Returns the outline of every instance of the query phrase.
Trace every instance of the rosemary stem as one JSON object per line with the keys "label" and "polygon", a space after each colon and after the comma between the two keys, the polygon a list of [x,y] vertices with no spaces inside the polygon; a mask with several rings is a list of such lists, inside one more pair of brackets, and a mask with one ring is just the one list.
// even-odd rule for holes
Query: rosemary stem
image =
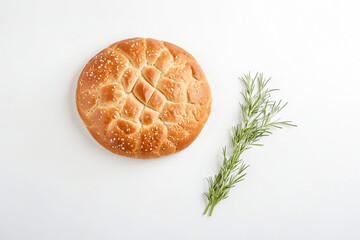
{"label": "rosemary stem", "polygon": [[286,105],[279,101],[272,101],[270,93],[277,89],[268,89],[267,86],[269,79],[264,79],[262,74],[256,74],[253,79],[250,74],[240,78],[244,84],[246,89],[242,94],[244,101],[241,105],[241,110],[243,119],[237,125],[233,127],[232,135],[232,141],[233,149],[227,154],[226,146],[223,151],[223,163],[221,168],[218,173],[213,177],[208,178],[209,187],[209,191],[205,194],[209,202],[204,212],[204,216],[210,209],[209,216],[211,216],[214,208],[219,202],[227,198],[230,190],[238,183],[243,180],[248,166],[241,158],[244,151],[254,146],[263,146],[257,142],[263,137],[270,136],[272,127],[280,128],[283,126],[297,126],[288,121],[284,121],[276,120],[276,116]]}
{"label": "rosemary stem", "polygon": [[203,214],[203,215],[207,215],[206,214],[211,204],[210,202],[209,202]]}
{"label": "rosemary stem", "polygon": [[215,205],[212,205],[210,211],[209,216],[212,216],[213,208],[214,210]]}

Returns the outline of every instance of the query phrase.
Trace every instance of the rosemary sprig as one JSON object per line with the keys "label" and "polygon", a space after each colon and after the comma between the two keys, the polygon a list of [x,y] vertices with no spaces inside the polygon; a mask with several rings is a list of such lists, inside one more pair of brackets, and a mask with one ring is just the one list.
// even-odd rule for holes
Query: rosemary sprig
{"label": "rosemary sprig", "polygon": [[232,144],[233,150],[231,156],[227,157],[227,150],[224,146],[223,153],[223,163],[219,172],[213,177],[208,177],[209,190],[205,195],[208,200],[208,204],[204,212],[204,216],[209,210],[209,216],[211,216],[214,208],[220,201],[227,198],[231,188],[241,181],[243,181],[246,174],[245,171],[248,167],[240,157],[243,152],[253,146],[263,146],[257,142],[261,139],[259,138],[272,134],[271,128],[281,128],[284,126],[297,126],[288,121],[281,121],[276,116],[288,103],[283,104],[281,100],[277,102],[270,99],[272,92],[279,89],[268,89],[267,85],[270,79],[264,79],[262,74],[256,74],[254,78],[249,74],[239,78],[245,86],[245,90],[241,93],[244,99],[244,103],[240,104],[243,120],[232,128]]}

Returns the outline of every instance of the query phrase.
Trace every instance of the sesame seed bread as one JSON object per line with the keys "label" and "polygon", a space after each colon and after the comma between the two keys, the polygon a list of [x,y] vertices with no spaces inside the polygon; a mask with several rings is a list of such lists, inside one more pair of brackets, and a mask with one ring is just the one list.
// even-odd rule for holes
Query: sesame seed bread
{"label": "sesame seed bread", "polygon": [[175,153],[187,147],[194,141],[201,131],[209,116],[212,102],[210,88],[205,75],[197,61],[183,49],[170,43],[152,39],[134,38],[117,42],[100,52],[87,63],[79,78],[76,93],[76,101],[79,114],[92,136],[104,147],[115,154],[136,158],[154,158]]}

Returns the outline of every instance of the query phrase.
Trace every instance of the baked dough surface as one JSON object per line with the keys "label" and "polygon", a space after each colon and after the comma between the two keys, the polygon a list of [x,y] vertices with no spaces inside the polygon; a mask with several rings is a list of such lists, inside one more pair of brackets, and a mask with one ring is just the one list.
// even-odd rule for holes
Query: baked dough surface
{"label": "baked dough surface", "polygon": [[87,128],[93,137],[104,147],[114,153],[119,155],[136,158],[154,158],[175,153],[187,147],[194,141],[201,131],[209,116],[211,108],[211,91],[205,75],[197,61],[183,49],[167,42],[152,39],[134,38],[117,42],[100,52],[88,62],[79,77],[76,94],[76,100],[78,111]]}

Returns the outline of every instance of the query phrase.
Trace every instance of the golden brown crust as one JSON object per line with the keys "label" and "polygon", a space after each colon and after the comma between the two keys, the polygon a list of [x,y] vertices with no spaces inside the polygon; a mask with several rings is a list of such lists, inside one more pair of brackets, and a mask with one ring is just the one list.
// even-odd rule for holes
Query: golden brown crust
{"label": "golden brown crust", "polygon": [[99,53],[89,61],[79,77],[76,94],[76,100],[78,111],[81,117],[92,136],[104,147],[114,153],[124,156],[136,158],[153,158],[171,154],[186,148],[194,141],[201,131],[209,116],[211,108],[211,91],[205,75],[197,61],[183,49],[170,43],[152,39],[134,38],[121,41],[113,44]]}

